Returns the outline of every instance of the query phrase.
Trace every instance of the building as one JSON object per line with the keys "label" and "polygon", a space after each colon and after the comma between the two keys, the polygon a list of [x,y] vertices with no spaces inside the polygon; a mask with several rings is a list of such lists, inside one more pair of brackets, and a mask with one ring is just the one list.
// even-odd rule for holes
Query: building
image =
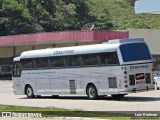
{"label": "building", "polygon": [[[44,33],[28,34],[18,35],[8,36],[4,36],[0,37],[0,66],[9,65],[11,66],[12,65],[12,61],[14,57],[18,56],[24,51],[39,49],[52,48],[59,47],[76,46],[81,45],[94,44],[101,43],[105,41],[113,39],[128,38],[129,36],[128,31],[63,31],[59,32],[50,32]],[[6,69],[7,66],[3,68]]]}
{"label": "building", "polygon": [[129,33],[129,38],[134,38],[132,37],[137,38],[144,38],[144,39],[147,43],[148,44],[152,55],[154,60],[154,65],[155,71],[160,71],[160,30],[142,29],[128,29]]}
{"label": "building", "polygon": [[[157,71],[160,71],[160,59],[159,44],[160,43],[159,40],[160,42],[159,38],[160,36],[159,35],[160,31],[158,30],[143,30],[143,32],[142,31],[141,29],[139,32],[142,32],[141,35],[146,36],[144,37],[148,39],[145,39],[148,41],[150,46],[151,46],[151,51],[153,55],[154,61],[155,72],[156,71]],[[156,14],[160,14],[160,9],[159,4],[160,6],[160,0],[139,0],[135,2],[135,13],[139,14],[140,13]],[[160,74],[159,72],[158,73],[157,75],[159,76]],[[134,34],[135,36],[135,33]]]}

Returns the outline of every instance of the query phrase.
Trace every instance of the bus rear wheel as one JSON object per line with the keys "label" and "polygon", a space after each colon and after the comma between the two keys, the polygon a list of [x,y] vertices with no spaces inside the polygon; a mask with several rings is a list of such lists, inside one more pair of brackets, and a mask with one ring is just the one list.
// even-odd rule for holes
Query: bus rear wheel
{"label": "bus rear wheel", "polygon": [[98,98],[97,90],[95,86],[93,84],[89,84],[91,85],[88,85],[87,90],[87,95],[89,99],[94,100]]}
{"label": "bus rear wheel", "polygon": [[34,98],[35,96],[32,88],[29,84],[26,88],[26,92],[27,98]]}

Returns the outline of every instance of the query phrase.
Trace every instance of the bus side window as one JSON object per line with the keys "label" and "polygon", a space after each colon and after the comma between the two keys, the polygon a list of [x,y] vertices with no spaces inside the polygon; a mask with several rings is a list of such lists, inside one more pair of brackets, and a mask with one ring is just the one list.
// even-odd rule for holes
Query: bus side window
{"label": "bus side window", "polygon": [[118,57],[116,53],[117,52],[112,52],[108,53],[102,53],[98,56],[100,56],[100,62],[103,64],[119,64]]}
{"label": "bus side window", "polygon": [[36,60],[35,58],[35,63],[37,68],[45,68],[49,67],[48,59],[46,58],[37,58]]}
{"label": "bus side window", "polygon": [[80,56],[66,56],[65,59],[67,66],[80,66],[81,64],[81,60]]}
{"label": "bus side window", "polygon": [[97,54],[90,54],[88,55],[82,55],[82,60],[84,65],[98,65],[98,59]]}
{"label": "bus side window", "polygon": [[64,67],[65,66],[64,57],[52,57],[54,58],[50,58],[50,61],[51,67]]}
{"label": "bus side window", "polygon": [[25,69],[33,69],[34,68],[34,64],[32,59],[26,59],[22,60],[22,68]]}

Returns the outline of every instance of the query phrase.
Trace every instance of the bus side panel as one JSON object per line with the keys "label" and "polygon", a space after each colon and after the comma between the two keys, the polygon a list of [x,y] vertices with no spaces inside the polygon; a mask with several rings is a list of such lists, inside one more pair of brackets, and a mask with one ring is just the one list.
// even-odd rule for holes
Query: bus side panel
{"label": "bus side panel", "polygon": [[24,84],[22,83],[22,79],[19,77],[14,77],[12,78],[13,84],[13,93],[16,95],[24,95],[25,94],[24,89]]}

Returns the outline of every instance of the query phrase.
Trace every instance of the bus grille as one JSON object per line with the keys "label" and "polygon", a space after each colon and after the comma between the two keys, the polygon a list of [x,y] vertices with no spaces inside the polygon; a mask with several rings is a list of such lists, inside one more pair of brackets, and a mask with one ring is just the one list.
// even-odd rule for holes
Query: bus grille
{"label": "bus grille", "polygon": [[134,75],[129,75],[130,85],[135,85],[135,79]]}
{"label": "bus grille", "polygon": [[70,85],[70,93],[72,94],[76,94],[76,85],[75,80],[71,80],[69,81]]}
{"label": "bus grille", "polygon": [[117,86],[116,77],[109,77],[108,80],[109,84],[109,88],[117,88]]}

